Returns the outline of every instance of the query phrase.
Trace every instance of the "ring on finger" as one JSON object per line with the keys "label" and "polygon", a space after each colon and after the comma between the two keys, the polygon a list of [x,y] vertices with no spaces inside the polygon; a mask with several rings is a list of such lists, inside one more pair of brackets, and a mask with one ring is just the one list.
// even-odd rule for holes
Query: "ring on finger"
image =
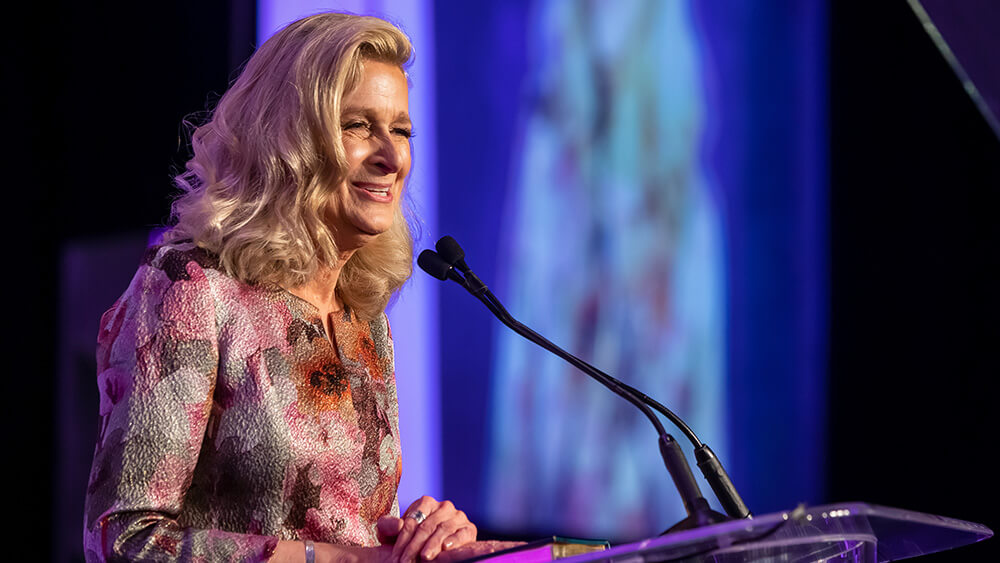
{"label": "ring on finger", "polygon": [[423,512],[418,509],[413,511],[406,516],[407,518],[411,518],[415,520],[417,524],[421,523],[425,520],[427,516]]}

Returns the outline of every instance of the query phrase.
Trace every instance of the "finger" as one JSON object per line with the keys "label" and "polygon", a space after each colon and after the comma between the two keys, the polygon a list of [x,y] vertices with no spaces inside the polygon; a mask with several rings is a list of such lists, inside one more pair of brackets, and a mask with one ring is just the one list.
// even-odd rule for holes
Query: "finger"
{"label": "finger", "polygon": [[[465,513],[461,511],[456,511],[455,515],[451,517],[449,526],[439,526],[435,532],[425,543],[425,548],[421,553],[426,560],[432,558],[442,551],[458,547],[476,541],[477,530],[474,524],[469,521]],[[432,554],[430,548],[436,548]]]}
{"label": "finger", "polygon": [[[416,529],[401,552],[400,561],[405,562],[411,561],[421,554],[425,548],[435,548],[427,541],[437,530],[439,526],[446,525],[450,526],[446,535],[453,533],[459,527],[451,523],[458,513],[451,501],[444,501],[438,504],[437,509],[426,518]],[[462,513],[462,520],[458,523],[463,523],[467,521]],[[436,552],[440,552],[440,543],[436,548]]]}
{"label": "finger", "polygon": [[416,510],[420,510],[429,515],[439,504],[437,500],[430,496],[424,495],[415,501],[403,512],[404,518],[412,513]]}
{"label": "finger", "polygon": [[423,546],[419,552],[422,559],[426,560],[430,560],[436,557],[439,553],[445,549],[444,544],[445,540],[456,534],[459,530],[468,525],[467,519],[457,517],[458,512],[456,515],[441,523],[425,541]]}
{"label": "finger", "polygon": [[404,522],[402,518],[386,515],[378,519],[376,528],[377,536],[379,543],[384,545],[394,543],[398,535],[403,528]]}
{"label": "finger", "polygon": [[408,517],[403,519],[403,525],[401,530],[395,540],[391,554],[390,563],[397,563],[401,561],[401,556],[404,549],[406,547],[418,526],[417,521]]}
{"label": "finger", "polygon": [[443,550],[448,550],[457,548],[476,541],[477,533],[477,529],[475,525],[471,523],[461,527],[456,531],[442,540],[441,544]]}
{"label": "finger", "polygon": [[397,536],[392,553],[392,561],[402,561],[401,557],[404,549],[408,546],[413,535],[419,527],[419,523],[411,516],[418,511],[422,513],[428,518],[435,512],[439,504],[436,500],[428,496],[424,496],[419,499],[410,505],[404,513],[402,528]]}
{"label": "finger", "polygon": [[392,556],[394,562],[403,561],[408,561],[403,556],[403,552],[412,542],[414,534],[419,530],[421,523],[425,521],[438,510],[440,503],[431,497],[424,496],[419,499],[410,505],[404,514],[403,520],[404,524],[395,541]]}

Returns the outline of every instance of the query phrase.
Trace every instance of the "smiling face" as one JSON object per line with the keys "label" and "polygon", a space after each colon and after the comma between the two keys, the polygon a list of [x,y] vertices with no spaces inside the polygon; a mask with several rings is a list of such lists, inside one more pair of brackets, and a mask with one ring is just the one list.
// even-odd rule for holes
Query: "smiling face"
{"label": "smiling face", "polygon": [[341,103],[341,119],[342,141],[346,153],[347,167],[344,181],[335,189],[325,212],[325,220],[332,231],[338,247],[343,253],[356,250],[391,227],[402,196],[403,184],[411,166],[410,141],[412,127],[408,111],[408,86],[403,72],[397,65],[365,60],[359,84],[344,96]]}

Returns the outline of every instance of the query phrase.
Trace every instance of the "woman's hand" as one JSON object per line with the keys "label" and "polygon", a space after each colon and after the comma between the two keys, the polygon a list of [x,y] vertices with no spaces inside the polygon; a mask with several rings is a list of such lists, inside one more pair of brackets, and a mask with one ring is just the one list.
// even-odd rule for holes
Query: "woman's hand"
{"label": "woman's hand", "polygon": [[403,518],[388,516],[380,518],[378,522],[378,533],[381,543],[394,543],[390,563],[408,563],[418,558],[429,560],[433,559],[443,552],[475,542],[477,533],[475,525],[470,522],[464,512],[457,510],[450,501],[439,502],[428,496],[424,496],[412,504],[403,514]]}

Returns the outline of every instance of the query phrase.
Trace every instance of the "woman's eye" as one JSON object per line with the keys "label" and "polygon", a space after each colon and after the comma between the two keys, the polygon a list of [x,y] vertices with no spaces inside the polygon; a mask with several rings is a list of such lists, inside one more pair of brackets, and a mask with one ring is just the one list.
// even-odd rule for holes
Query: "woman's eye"
{"label": "woman's eye", "polygon": [[415,136],[412,130],[405,128],[396,128],[392,131],[396,134],[409,139]]}
{"label": "woman's eye", "polygon": [[351,121],[353,122],[348,122],[342,125],[342,130],[360,129],[368,127],[365,122],[357,121]]}

